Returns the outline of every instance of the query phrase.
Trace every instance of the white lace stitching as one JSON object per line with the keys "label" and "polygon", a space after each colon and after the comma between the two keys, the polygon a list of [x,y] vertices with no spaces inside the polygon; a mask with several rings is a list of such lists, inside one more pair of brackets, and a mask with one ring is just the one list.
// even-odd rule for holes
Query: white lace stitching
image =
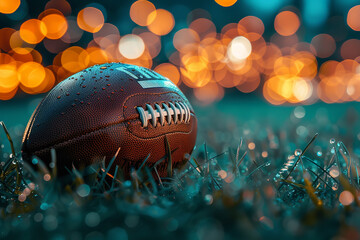
{"label": "white lace stitching", "polygon": [[186,123],[190,122],[190,108],[185,104],[181,102],[174,102],[176,103],[169,102],[169,105],[162,103],[161,106],[159,104],[155,104],[155,109],[150,105],[146,103],[146,110],[142,107],[138,107],[136,108],[139,114],[141,123],[142,123],[142,127],[147,127],[150,120],[152,125],[151,126],[156,127],[158,120],[162,126],[167,122],[170,125],[173,118],[174,124],[183,122]]}

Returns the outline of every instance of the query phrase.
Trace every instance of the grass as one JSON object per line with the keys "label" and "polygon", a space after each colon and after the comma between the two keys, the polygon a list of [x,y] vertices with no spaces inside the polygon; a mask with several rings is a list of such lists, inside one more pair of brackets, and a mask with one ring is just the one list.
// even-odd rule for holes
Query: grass
{"label": "grass", "polygon": [[[0,172],[0,236],[7,238],[36,239],[40,238],[53,239],[132,239],[140,238],[213,239],[305,239],[360,239],[360,231],[359,188],[360,190],[358,141],[355,135],[358,125],[347,130],[351,133],[345,141],[352,146],[348,149],[344,144],[338,131],[327,131],[332,127],[313,123],[301,124],[304,128],[295,134],[299,124],[290,121],[281,129],[272,129],[271,126],[260,127],[253,123],[244,123],[240,128],[232,123],[219,126],[208,120],[199,133],[200,141],[204,139],[205,143],[197,145],[186,166],[181,170],[172,168],[170,144],[165,140],[167,156],[159,161],[168,161],[168,177],[162,180],[157,173],[156,164],[150,169],[146,163],[148,158],[144,159],[139,168],[131,170],[130,179],[126,180],[120,168],[116,165],[114,173],[110,170],[118,153],[109,162],[91,166],[86,171],[92,173],[84,177],[83,171],[76,169],[69,169],[71,181],[58,178],[56,167],[48,167],[35,157],[32,163],[38,166],[36,172],[29,164],[24,162],[13,146],[13,142],[5,126],[1,124],[8,138],[4,144],[10,144],[12,153],[4,155],[1,151]],[[56,153],[54,150],[52,166],[56,166]],[[319,129],[319,135],[313,129]]]}

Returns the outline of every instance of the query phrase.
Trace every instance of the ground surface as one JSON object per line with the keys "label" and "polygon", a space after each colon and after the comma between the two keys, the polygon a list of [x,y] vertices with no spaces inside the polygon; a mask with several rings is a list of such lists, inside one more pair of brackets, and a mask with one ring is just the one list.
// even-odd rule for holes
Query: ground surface
{"label": "ground surface", "polygon": [[[106,183],[104,172],[99,171],[97,177],[85,183],[80,174],[74,172],[72,182],[65,188],[54,176],[52,170],[30,174],[19,158],[9,160],[7,142],[2,131],[0,135],[3,145],[0,172],[0,216],[0,236],[28,239],[43,237],[50,239],[132,239],[144,237],[191,239],[286,239],[290,238],[299,239],[359,239],[360,220],[358,167],[360,154],[360,108],[357,103],[336,104],[332,105],[320,103],[309,106],[272,106],[255,98],[227,98],[221,102],[205,107],[195,106],[199,121],[198,143],[191,160],[184,170],[175,172],[171,180],[158,183],[158,179],[150,180],[144,168],[128,181]],[[5,122],[14,138],[15,146],[19,149],[21,132],[40,98],[34,96],[32,99],[0,103],[0,119]]]}

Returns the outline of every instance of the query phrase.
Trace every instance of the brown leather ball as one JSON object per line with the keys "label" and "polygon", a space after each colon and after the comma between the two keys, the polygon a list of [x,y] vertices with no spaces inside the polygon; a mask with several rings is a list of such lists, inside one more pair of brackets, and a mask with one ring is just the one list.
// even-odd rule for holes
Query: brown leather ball
{"label": "brown leather ball", "polygon": [[[120,150],[114,163],[127,172],[132,168],[137,169],[148,155],[149,157],[146,163],[150,168],[159,160],[167,156],[167,142],[171,152],[172,168],[182,167],[186,162],[185,155],[191,153],[195,144],[197,132],[197,119],[191,105],[180,89],[168,79],[151,70],[141,67],[119,63],[110,63],[93,66],[71,76],[54,87],[40,103],[34,112],[28,123],[23,137],[22,154],[24,159],[29,162],[34,155],[49,165],[51,161],[51,148],[56,149],[57,167],[60,174],[66,174],[65,167],[71,169],[73,164],[77,169],[100,161],[105,157],[108,163],[120,147]],[[156,168],[161,177],[166,177],[168,162],[165,158]]]}

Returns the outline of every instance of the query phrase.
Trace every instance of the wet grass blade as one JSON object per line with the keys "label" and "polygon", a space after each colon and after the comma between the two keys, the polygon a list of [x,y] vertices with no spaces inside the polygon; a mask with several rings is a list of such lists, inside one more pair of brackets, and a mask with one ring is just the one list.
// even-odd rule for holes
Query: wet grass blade
{"label": "wet grass blade", "polygon": [[264,167],[269,163],[271,162],[266,162],[262,164],[257,167],[245,177],[248,178],[252,175],[257,171],[262,169]]}
{"label": "wet grass blade", "polygon": [[108,172],[109,174],[110,169],[118,155],[119,152],[121,148],[119,147],[115,154],[110,161],[104,173],[106,174],[103,174],[101,180],[99,182],[99,186],[102,186],[104,181],[107,174]]}
{"label": "wet grass blade", "polygon": [[11,150],[14,157],[15,157],[16,152],[15,151],[14,145],[11,137],[8,131],[4,122],[2,121],[0,121],[0,125],[2,126],[5,133],[10,144]]}
{"label": "wet grass blade", "polygon": [[[351,169],[352,163],[352,161],[351,156],[346,154],[342,151],[340,151],[340,153],[344,159],[345,161],[346,159],[347,167],[347,171],[348,177],[351,181],[351,174],[352,176],[351,172],[352,168]],[[347,154],[348,152],[348,151],[346,147],[343,143],[344,142],[340,142],[340,146],[344,149]],[[350,157],[347,157],[348,156]]]}
{"label": "wet grass blade", "polygon": [[[287,175],[284,179],[287,180],[289,176],[290,176],[301,159],[302,157],[309,147],[315,140],[318,136],[320,134],[316,133],[306,146],[298,157],[297,161],[295,163],[292,167],[288,174]],[[282,188],[283,184],[281,184],[278,189],[279,191]]]}
{"label": "wet grass blade", "polygon": [[200,176],[204,176],[204,172],[200,165],[195,158],[193,158],[191,159],[195,162],[196,166],[196,168],[189,160],[190,163],[195,169],[196,170],[202,175]]}
{"label": "wet grass blade", "polygon": [[161,184],[162,188],[164,186],[161,179],[156,167],[155,165],[154,170],[156,175],[158,179],[160,184]]}
{"label": "wet grass blade", "polygon": [[[303,159],[310,162],[316,166],[319,167],[317,168],[321,170],[319,171],[321,171],[329,177],[334,181],[337,183],[339,183],[336,179],[329,174],[327,170],[324,169],[319,165],[313,161],[309,158],[307,157],[303,157]],[[320,175],[316,175],[319,176],[320,178]],[[308,170],[310,170],[309,168]],[[313,172],[312,170],[311,172]]]}
{"label": "wet grass blade", "polygon": [[240,142],[237,148],[236,155],[236,160],[237,164],[239,160],[240,150],[241,146],[242,148],[243,138],[240,138]]}
{"label": "wet grass blade", "polygon": [[246,156],[247,155],[247,151],[245,151],[245,152],[240,159],[237,164],[237,168],[241,167],[240,166],[240,165]]}
{"label": "wet grass blade", "polygon": [[53,148],[52,147],[50,151],[51,155],[51,161],[50,165],[51,164],[50,166],[52,167],[52,177],[55,178],[56,178],[57,174],[57,167],[56,163],[57,161],[56,154],[56,150]]}
{"label": "wet grass blade", "polygon": [[114,190],[113,189],[115,185],[115,181],[116,183],[117,177],[116,179],[118,172],[118,165],[116,165],[115,168],[115,172],[113,177],[112,184],[110,190]]}
{"label": "wet grass blade", "polygon": [[302,189],[300,190],[305,190],[305,186],[304,185],[293,182],[286,179],[281,179],[281,181],[297,188]]}
{"label": "wet grass blade", "polygon": [[210,168],[208,157],[207,145],[205,141],[204,145],[205,159],[206,167],[205,171],[206,170],[205,174],[208,175],[210,170],[209,168]]}
{"label": "wet grass blade", "polygon": [[148,160],[151,154],[152,153],[149,153],[146,158],[145,158],[140,166],[137,170],[138,174],[140,172],[142,168]]}
{"label": "wet grass blade", "polygon": [[146,165],[145,168],[144,168],[147,175],[150,183],[152,187],[153,191],[152,194],[157,194],[158,192],[157,186],[154,179],[153,175],[152,175],[150,170]]}
{"label": "wet grass blade", "polygon": [[306,176],[304,179],[305,187],[305,189],[314,205],[319,208],[323,206],[323,203],[321,199],[319,199],[315,192],[315,190],[312,185],[312,184],[308,178]]}
{"label": "wet grass blade", "polygon": [[316,180],[319,180],[324,183],[324,185],[328,188],[330,189],[328,190],[332,190],[332,188],[328,185],[326,181],[319,176],[321,175],[319,175],[310,169],[307,169],[307,171],[308,171],[317,177],[316,178],[313,182],[312,185],[314,187],[316,182],[318,181]]}
{"label": "wet grass blade", "polygon": [[171,150],[169,142],[167,137],[165,134],[165,149],[168,160],[167,171],[168,176],[172,177],[173,168],[172,163]]}

